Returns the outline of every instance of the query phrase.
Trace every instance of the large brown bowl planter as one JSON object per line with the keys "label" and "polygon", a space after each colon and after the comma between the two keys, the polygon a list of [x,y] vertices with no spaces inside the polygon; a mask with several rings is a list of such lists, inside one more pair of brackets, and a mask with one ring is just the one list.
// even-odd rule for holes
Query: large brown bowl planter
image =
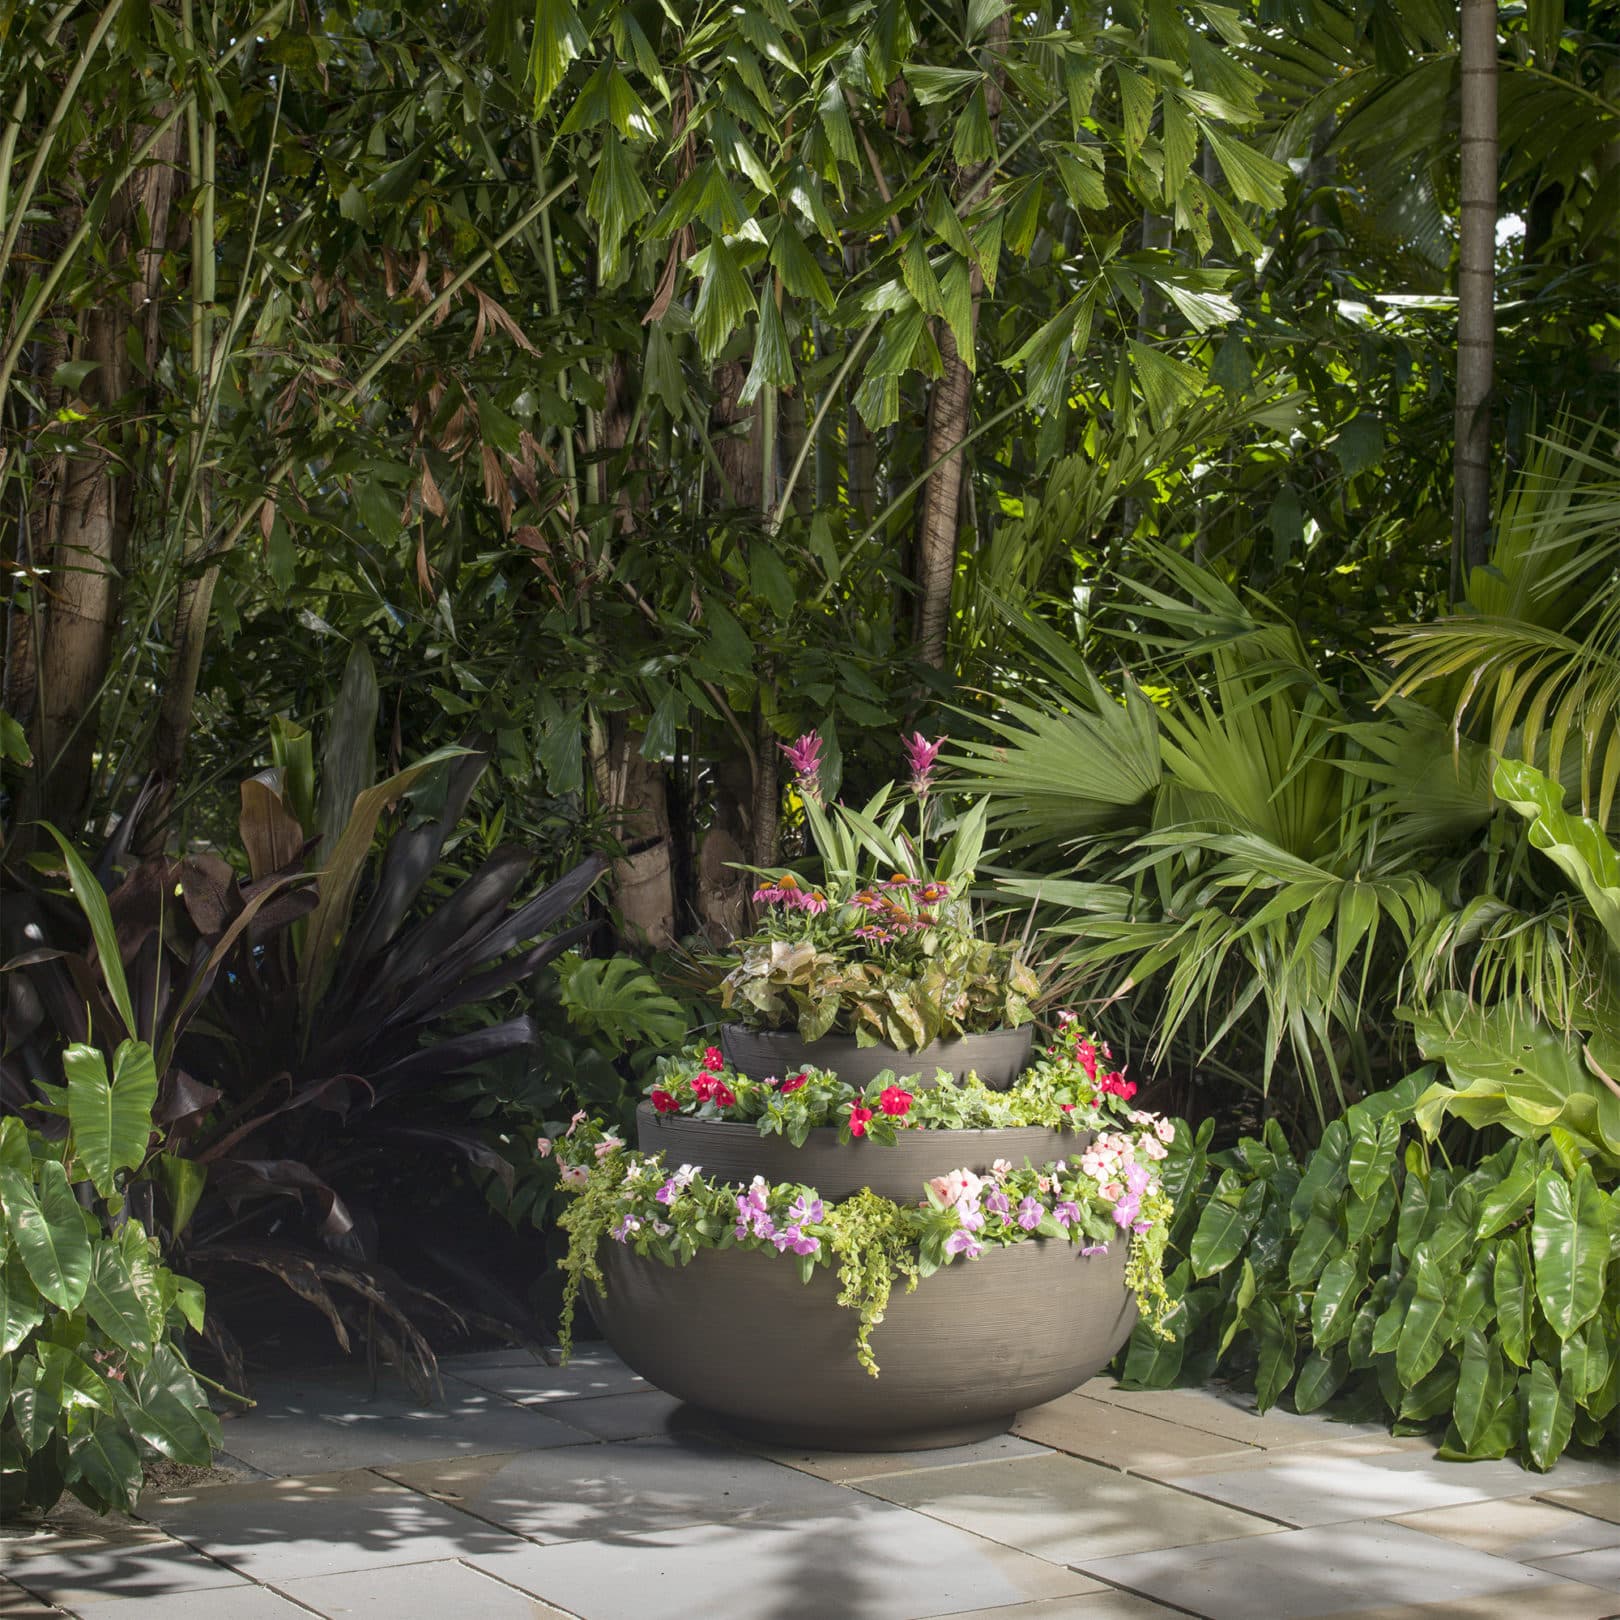
{"label": "large brown bowl planter", "polygon": [[989,1089],[1006,1090],[1028,1062],[1033,1035],[1032,1025],[937,1041],[915,1052],[906,1052],[885,1044],[860,1047],[853,1036],[831,1036],[807,1042],[794,1031],[753,1031],[739,1024],[722,1025],[719,1042],[727,1063],[751,1079],[783,1077],[810,1065],[833,1072],[842,1080],[862,1089],[883,1070],[893,1070],[898,1079],[928,1086],[942,1068],[959,1080],[972,1071]]}
{"label": "large brown bowl planter", "polygon": [[814,1187],[824,1199],[842,1199],[865,1188],[901,1204],[919,1203],[927,1180],[960,1168],[987,1175],[996,1159],[1005,1158],[1017,1168],[1078,1156],[1091,1141],[1093,1133],[1026,1127],[974,1130],[901,1130],[892,1146],[863,1141],[841,1144],[837,1128],[814,1128],[799,1148],[782,1136],[761,1136],[754,1124],[658,1114],[648,1102],[637,1108],[638,1147],[645,1153],[664,1153],[667,1166],[694,1165],[712,1180],[746,1184],[759,1174],[770,1184],[793,1183]]}
{"label": "large brown bowl planter", "polygon": [[1101,1370],[1127,1339],[1136,1319],[1136,1301],[1123,1282],[1128,1241],[1123,1235],[1104,1255],[1087,1257],[1065,1241],[1037,1240],[989,1250],[977,1260],[955,1262],[924,1279],[910,1295],[898,1284],[871,1344],[882,1373],[874,1379],[857,1363],[855,1312],[838,1305],[836,1271],[820,1267],[806,1285],[789,1259],[736,1249],[700,1251],[688,1266],[673,1268],[606,1241],[600,1256],[607,1290],[593,1299],[592,1310],[609,1342],[627,1364],[654,1384],[740,1432],[770,1442],[843,1450],[909,1450],[967,1443],[1004,1431],[1018,1412],[1068,1392]]}

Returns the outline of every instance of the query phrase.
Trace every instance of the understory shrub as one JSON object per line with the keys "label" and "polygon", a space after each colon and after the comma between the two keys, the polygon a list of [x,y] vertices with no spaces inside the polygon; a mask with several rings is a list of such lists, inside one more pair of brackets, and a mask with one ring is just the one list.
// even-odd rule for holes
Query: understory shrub
{"label": "understory shrub", "polygon": [[1296,1410],[1311,1412],[1338,1395],[1358,1415],[1386,1417],[1400,1434],[1443,1429],[1440,1455],[1457,1460],[1517,1455],[1537,1469],[1547,1470],[1571,1443],[1612,1447],[1620,1431],[1620,1167],[1558,1126],[1513,1136],[1470,1168],[1448,1159],[1441,1140],[1430,1065],[1347,1110],[1303,1161],[1295,1158],[1276,1123],[1227,1151],[1209,1154],[1210,1122],[1194,1136],[1182,1127],[1164,1180],[1177,1205],[1167,1286],[1176,1303],[1166,1341],[1138,1331],[1124,1355],[1121,1377],[1130,1388],[1157,1388],[1202,1380],[1218,1369],[1251,1376],[1262,1410],[1291,1392]]}

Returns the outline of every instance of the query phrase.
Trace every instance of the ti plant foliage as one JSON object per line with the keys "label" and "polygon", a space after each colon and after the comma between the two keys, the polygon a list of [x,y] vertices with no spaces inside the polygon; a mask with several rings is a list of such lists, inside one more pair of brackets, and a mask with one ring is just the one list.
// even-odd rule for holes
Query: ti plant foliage
{"label": "ti plant foliage", "polygon": [[1262,1409],[1291,1393],[1296,1410],[1313,1411],[1338,1396],[1353,1408],[1386,1415],[1399,1433],[1442,1432],[1441,1455],[1457,1458],[1520,1456],[1534,1468],[1548,1469],[1571,1443],[1611,1448],[1620,1434],[1620,1158],[1584,1155],[1577,1139],[1557,1126],[1504,1144],[1468,1170],[1445,1162],[1421,1127],[1432,1070],[1426,1067],[1333,1120],[1314,1153],[1298,1161],[1275,1126],[1225,1152],[1208,1154],[1209,1128],[1180,1153],[1172,1181],[1179,1193],[1170,1288],[1179,1300],[1169,1343],[1138,1333],[1125,1356],[1122,1377],[1133,1388],[1156,1388],[1206,1375],[1218,1366],[1251,1374]]}
{"label": "ti plant foliage", "polygon": [[93,1045],[74,1044],[63,1054],[66,1086],[43,1088],[42,1113],[53,1127],[50,1134],[29,1128],[15,1115],[0,1120],[0,1513],[8,1517],[22,1506],[46,1512],[67,1489],[97,1512],[132,1508],[142,1483],[144,1458],[156,1454],[182,1464],[207,1467],[220,1437],[218,1424],[176,1341],[188,1329],[201,1329],[205,1309],[202,1289],[162,1266],[157,1239],[130,1213],[128,1193],[147,1169],[158,1142],[151,1116],[158,1089],[153,1053],[145,1043],[124,1039],[108,1059]]}

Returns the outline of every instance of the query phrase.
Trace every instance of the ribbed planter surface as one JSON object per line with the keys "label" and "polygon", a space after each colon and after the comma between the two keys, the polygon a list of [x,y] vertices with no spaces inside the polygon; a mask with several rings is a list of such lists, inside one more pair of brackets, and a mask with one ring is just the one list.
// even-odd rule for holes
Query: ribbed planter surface
{"label": "ribbed planter surface", "polygon": [[756,1252],[704,1250],[686,1267],[669,1267],[610,1241],[601,1246],[606,1295],[592,1298],[592,1311],[616,1353],[650,1382],[744,1433],[778,1443],[841,1450],[907,1450],[966,1443],[1004,1431],[1019,1411],[1054,1399],[1096,1375],[1126,1340],[1136,1319],[1135,1299],[1123,1282],[1128,1242],[1122,1235],[1103,1256],[1085,1257],[1066,1241],[1028,1241],[948,1265],[907,1294],[899,1283],[871,1343],[882,1373],[873,1379],[855,1359],[856,1313],[838,1305],[836,1271],[819,1267],[806,1285],[789,1259]]}
{"label": "ribbed planter surface", "polygon": [[900,1080],[931,1084],[942,1067],[960,1080],[971,1071],[991,1089],[1005,1090],[1026,1065],[1033,1037],[1033,1025],[934,1042],[912,1053],[883,1044],[860,1047],[853,1036],[832,1036],[806,1043],[795,1031],[752,1031],[739,1024],[722,1025],[719,1044],[729,1065],[753,1079],[784,1077],[808,1066],[829,1070],[852,1085],[863,1087],[885,1069],[892,1069]]}
{"label": "ribbed planter surface", "polygon": [[961,1167],[986,1175],[995,1159],[1008,1159],[1016,1169],[1078,1157],[1094,1134],[1033,1127],[975,1130],[901,1130],[893,1146],[858,1140],[841,1145],[837,1128],[812,1129],[802,1148],[777,1135],[761,1136],[753,1123],[721,1121],[659,1114],[646,1102],[637,1108],[638,1147],[645,1153],[664,1153],[667,1165],[693,1164],[712,1180],[746,1183],[759,1174],[770,1184],[797,1183],[814,1187],[824,1198],[841,1199],[866,1187],[899,1203],[920,1203],[925,1181]]}

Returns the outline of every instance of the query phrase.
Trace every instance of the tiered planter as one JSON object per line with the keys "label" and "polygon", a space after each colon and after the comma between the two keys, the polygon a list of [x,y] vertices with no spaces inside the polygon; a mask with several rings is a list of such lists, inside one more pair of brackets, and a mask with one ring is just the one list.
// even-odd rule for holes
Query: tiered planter
{"label": "tiered planter", "polygon": [[[600,1258],[608,1290],[591,1301],[600,1328],[628,1365],[659,1387],[756,1439],[834,1449],[905,1450],[963,1443],[1004,1431],[1021,1409],[1054,1399],[1099,1372],[1126,1341],[1136,1320],[1136,1301],[1123,1280],[1129,1237],[1122,1233],[1104,1255],[1085,1256],[1064,1240],[1028,1240],[942,1267],[908,1294],[898,1282],[872,1344],[882,1375],[871,1377],[856,1359],[857,1314],[839,1304],[836,1270],[818,1267],[807,1285],[790,1259],[734,1249],[700,1251],[687,1266],[669,1267],[617,1244],[604,1244]],[[1026,1127],[992,1130],[903,1130],[892,1147],[863,1140],[840,1144],[836,1128],[815,1129],[801,1148],[744,1123],[659,1114],[644,1103],[637,1113],[639,1147],[671,1165],[692,1164],[713,1181],[807,1184],[832,1201],[868,1188],[899,1203],[921,1202],[926,1181],[960,1167],[987,1174],[996,1159],[1038,1166],[1082,1153],[1091,1134]],[[916,1054],[744,1032],[734,1026],[721,1041],[729,1063],[751,1076],[783,1075],[812,1063],[860,1085],[886,1067],[930,1081],[939,1066],[1006,1087],[1022,1068],[1031,1041],[1026,1030],[945,1043]]]}
{"label": "tiered planter", "polygon": [[1006,1090],[1025,1066],[1033,1039],[1032,1025],[937,1041],[915,1052],[903,1052],[885,1044],[861,1047],[853,1036],[832,1036],[808,1043],[794,1031],[753,1031],[736,1024],[722,1026],[719,1043],[728,1065],[751,1078],[784,1077],[809,1065],[828,1070],[851,1084],[863,1088],[884,1069],[893,1070],[900,1081],[931,1086],[938,1070],[945,1069],[960,1081],[971,1071],[990,1089]]}

